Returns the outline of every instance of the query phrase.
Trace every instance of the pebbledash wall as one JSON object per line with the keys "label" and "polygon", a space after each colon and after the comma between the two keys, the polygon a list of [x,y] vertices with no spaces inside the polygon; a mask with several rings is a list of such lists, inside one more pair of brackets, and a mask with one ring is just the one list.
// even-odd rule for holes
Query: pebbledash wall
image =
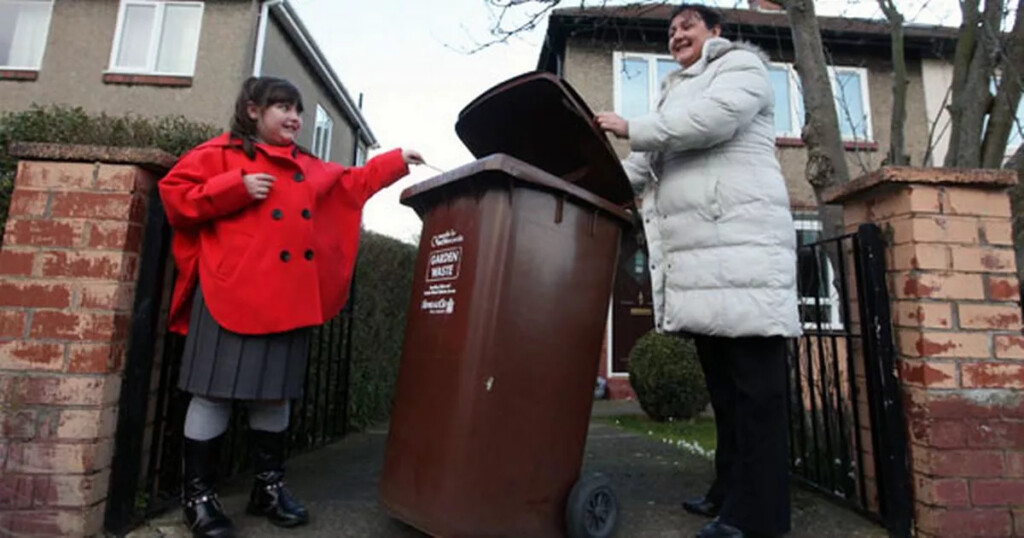
{"label": "pebbledash wall", "polygon": [[20,160],[0,257],[0,490],[0,536],[93,536],[101,533],[113,451],[119,396],[148,194],[175,159],[161,151],[41,145],[12,146]]}
{"label": "pebbledash wall", "polygon": [[910,469],[915,501],[914,517],[917,536],[1024,536],[1024,338],[1021,334],[1021,304],[1012,243],[1010,204],[1006,189],[1017,183],[1016,174],[1010,171],[884,168],[827,194],[828,201],[844,205],[844,223],[850,231],[865,222],[879,223],[887,237],[887,272],[909,441]]}

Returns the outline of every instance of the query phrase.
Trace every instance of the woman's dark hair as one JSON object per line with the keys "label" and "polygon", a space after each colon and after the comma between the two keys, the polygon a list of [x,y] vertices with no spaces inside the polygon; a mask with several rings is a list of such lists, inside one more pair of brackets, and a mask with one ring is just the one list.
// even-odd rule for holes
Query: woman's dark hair
{"label": "woman's dark hair", "polygon": [[708,29],[712,29],[716,26],[721,26],[724,22],[724,18],[721,12],[711,7],[699,4],[683,3],[675,8],[670,16],[669,21],[673,20],[677,16],[685,12],[694,12],[702,19]]}
{"label": "woman's dark hair", "polygon": [[303,106],[300,92],[290,81],[273,77],[250,77],[244,83],[235,104],[235,110],[230,127],[230,137],[240,139],[245,153],[251,160],[255,155],[255,149],[253,144],[257,138],[257,122],[251,118],[248,113],[249,104],[255,104],[260,111],[279,103],[284,103],[295,106],[300,114],[303,110]]}

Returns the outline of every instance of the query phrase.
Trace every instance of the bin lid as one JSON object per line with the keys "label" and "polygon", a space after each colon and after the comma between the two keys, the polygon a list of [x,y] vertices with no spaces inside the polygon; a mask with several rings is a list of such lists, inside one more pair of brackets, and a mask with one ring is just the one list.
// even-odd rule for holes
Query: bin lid
{"label": "bin lid", "polygon": [[624,205],[632,201],[634,194],[626,176],[605,134],[596,127],[593,113],[583,100],[567,82],[549,73],[537,71],[517,76],[491,88],[472,101],[460,112],[456,125],[456,133],[477,159],[495,153],[504,153],[558,176],[616,204]]}
{"label": "bin lid", "polygon": [[[479,185],[481,177],[500,177],[505,185],[511,186],[516,182],[534,188],[544,189],[555,194],[568,196],[602,211],[618,220],[624,226],[632,226],[631,214],[619,206],[595,194],[530,164],[504,154],[493,154],[406,188],[400,195],[401,204],[412,207],[422,218],[428,209],[437,203],[443,193],[456,192],[468,185]],[[513,183],[507,182],[511,178]]]}

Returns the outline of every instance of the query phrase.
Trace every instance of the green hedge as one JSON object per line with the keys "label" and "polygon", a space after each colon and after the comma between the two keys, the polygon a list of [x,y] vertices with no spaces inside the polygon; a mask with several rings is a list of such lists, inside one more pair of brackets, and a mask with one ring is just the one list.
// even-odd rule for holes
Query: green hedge
{"label": "green hedge", "polygon": [[404,336],[406,316],[411,290],[417,247],[373,232],[363,231],[354,281],[353,355],[350,373],[349,425],[356,429],[361,429],[374,422],[388,418],[390,412]]}
{"label": "green hedge", "polygon": [[53,105],[49,106],[35,106],[25,111],[3,113],[0,117],[0,241],[5,222],[16,169],[17,160],[8,154],[9,144],[13,141],[59,143],[125,147],[158,148],[177,156],[203,141],[213,137],[222,130],[218,127],[189,120],[183,116],[165,116],[153,118],[135,115],[115,116],[88,113],[80,107]]}

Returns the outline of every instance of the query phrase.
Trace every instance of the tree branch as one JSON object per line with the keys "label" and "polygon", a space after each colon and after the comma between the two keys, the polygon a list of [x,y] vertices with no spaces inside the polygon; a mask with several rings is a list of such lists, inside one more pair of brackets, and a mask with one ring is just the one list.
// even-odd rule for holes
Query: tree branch
{"label": "tree branch", "polygon": [[905,151],[906,97],[908,80],[904,44],[904,33],[903,29],[904,17],[896,7],[893,0],[878,0],[879,5],[890,24],[892,47],[893,77],[893,103],[890,133],[890,147],[886,160],[887,164],[900,165],[910,164]]}
{"label": "tree branch", "polygon": [[[993,103],[982,147],[982,168],[999,168],[1003,162],[1009,138],[1016,121],[1016,112],[1024,86],[1024,77],[1021,73],[1021,66],[1024,66],[1024,0],[1018,0],[1017,15],[1013,28],[1006,38],[1006,43],[999,48],[1001,79]],[[986,28],[986,33],[996,33],[991,37],[1001,42],[998,29]]]}

